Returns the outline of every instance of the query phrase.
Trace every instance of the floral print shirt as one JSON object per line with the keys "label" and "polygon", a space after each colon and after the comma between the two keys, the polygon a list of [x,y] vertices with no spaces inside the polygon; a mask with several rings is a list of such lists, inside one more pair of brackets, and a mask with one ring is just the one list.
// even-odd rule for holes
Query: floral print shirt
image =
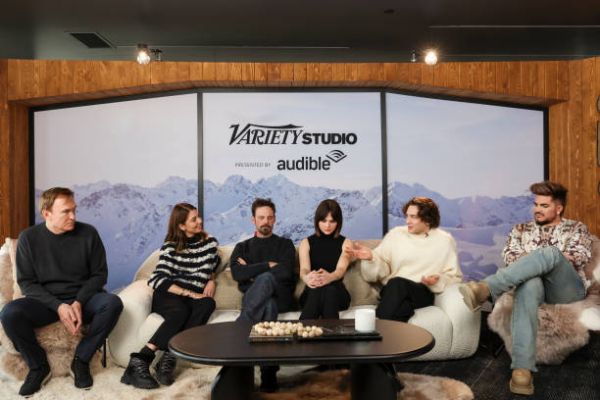
{"label": "floral print shirt", "polygon": [[526,223],[515,225],[510,233],[506,244],[502,253],[504,261],[507,265],[512,263],[521,257],[539,248],[550,246],[554,246],[564,253],[572,258],[572,263],[587,288],[591,282],[587,280],[584,271],[584,267],[591,257],[592,238],[585,224],[578,221],[566,219],[562,219],[559,224],[550,226],[537,224],[533,221]]}

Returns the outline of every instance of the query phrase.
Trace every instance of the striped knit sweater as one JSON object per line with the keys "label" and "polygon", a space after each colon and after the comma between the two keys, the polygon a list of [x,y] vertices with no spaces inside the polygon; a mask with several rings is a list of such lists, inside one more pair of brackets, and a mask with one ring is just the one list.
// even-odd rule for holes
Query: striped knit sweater
{"label": "striped knit sweater", "polygon": [[197,293],[202,293],[206,284],[210,279],[212,274],[216,269],[220,262],[220,258],[217,251],[218,243],[215,238],[211,237],[205,240],[200,240],[196,238],[188,240],[188,247],[182,251],[176,252],[174,242],[165,242],[160,250],[159,261],[156,268],[148,280],[148,285],[155,290],[162,291],[167,291],[172,284]]}

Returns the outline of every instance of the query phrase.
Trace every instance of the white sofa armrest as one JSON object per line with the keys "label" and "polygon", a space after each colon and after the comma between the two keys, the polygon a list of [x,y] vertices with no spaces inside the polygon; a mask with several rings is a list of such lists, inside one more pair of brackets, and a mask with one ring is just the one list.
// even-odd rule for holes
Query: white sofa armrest
{"label": "white sofa armrest", "polygon": [[123,303],[123,310],[117,323],[108,338],[108,347],[110,355],[115,363],[124,367],[128,364],[130,353],[139,350],[139,339],[140,329],[147,318],[151,311],[153,291],[147,284],[145,280],[138,280],[128,286],[118,294]]}
{"label": "white sofa armrest", "polygon": [[449,285],[445,288],[444,292],[435,296],[435,305],[443,309],[450,319],[453,328],[451,353],[454,358],[459,358],[468,357],[475,353],[479,343],[481,320],[480,312],[471,312],[465,304],[459,291],[459,283]]}

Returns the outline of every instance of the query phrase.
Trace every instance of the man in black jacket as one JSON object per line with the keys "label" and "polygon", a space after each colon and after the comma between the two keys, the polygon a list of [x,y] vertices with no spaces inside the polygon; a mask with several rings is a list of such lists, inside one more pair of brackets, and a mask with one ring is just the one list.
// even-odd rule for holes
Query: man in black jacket
{"label": "man in black jacket", "polygon": [[1,320],[4,330],[29,367],[29,372],[18,394],[28,397],[38,391],[51,375],[45,352],[36,339],[34,329],[60,320],[70,334],[75,335],[81,332],[84,323],[88,325],[83,338],[78,345],[70,367],[76,388],[89,389],[93,384],[88,363],[96,351],[101,346],[116,323],[123,307],[122,303],[118,296],[105,292],[103,288],[107,280],[107,269],[105,249],[95,228],[75,220],[76,205],[73,192],[67,188],[56,187],[45,191],[41,198],[41,213],[45,222],[26,229],[19,236],[16,258],[16,278],[24,296],[7,304],[2,311]]}
{"label": "man in black jacket", "polygon": [[[233,278],[237,281],[240,291],[244,292],[241,313],[239,319],[252,322],[277,320],[278,313],[289,311],[293,304],[293,295],[296,282],[296,277],[294,269],[295,261],[295,249],[292,241],[273,234],[272,230],[276,221],[274,204],[271,200],[257,198],[252,205],[252,221],[256,228],[254,237],[239,243],[235,247],[231,256],[231,269]],[[279,367],[261,367],[261,390],[268,392],[277,390],[276,372]]]}

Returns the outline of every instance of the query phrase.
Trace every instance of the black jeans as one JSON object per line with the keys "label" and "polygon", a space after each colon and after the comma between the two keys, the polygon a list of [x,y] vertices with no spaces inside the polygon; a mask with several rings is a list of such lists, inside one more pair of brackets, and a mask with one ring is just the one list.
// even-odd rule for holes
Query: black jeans
{"label": "black jeans", "polygon": [[398,277],[390,279],[386,285],[382,288],[380,295],[380,301],[376,311],[377,318],[407,322],[414,314],[414,310],[432,305],[434,302],[434,295],[426,285],[403,278]]}
{"label": "black jeans", "polygon": [[[2,310],[1,321],[5,332],[21,355],[30,369],[40,368],[43,364],[47,364],[46,352],[39,344],[35,335],[34,329],[48,325],[59,320],[58,314],[36,299],[24,297],[8,303]],[[100,292],[92,296],[82,307],[83,322],[88,325],[84,331],[85,335],[76,348],[75,355],[85,362],[89,362],[96,350],[103,345],[105,340],[115,325],[123,308],[123,304],[118,296],[110,293]]]}
{"label": "black jeans", "polygon": [[186,329],[206,324],[211,315],[215,309],[216,304],[213,298],[207,297],[197,299],[181,296],[164,291],[155,291],[153,295],[152,304],[152,311],[157,313],[163,317],[164,321],[159,327],[149,341],[163,351],[168,350],[168,343],[170,339],[178,333]]}
{"label": "black jeans", "polygon": [[323,318],[328,319],[339,319],[339,312],[348,308],[351,300],[350,296],[342,281],[338,280],[324,286],[316,288],[312,288],[306,287],[300,298],[300,303],[302,306],[302,311],[299,320]]}

